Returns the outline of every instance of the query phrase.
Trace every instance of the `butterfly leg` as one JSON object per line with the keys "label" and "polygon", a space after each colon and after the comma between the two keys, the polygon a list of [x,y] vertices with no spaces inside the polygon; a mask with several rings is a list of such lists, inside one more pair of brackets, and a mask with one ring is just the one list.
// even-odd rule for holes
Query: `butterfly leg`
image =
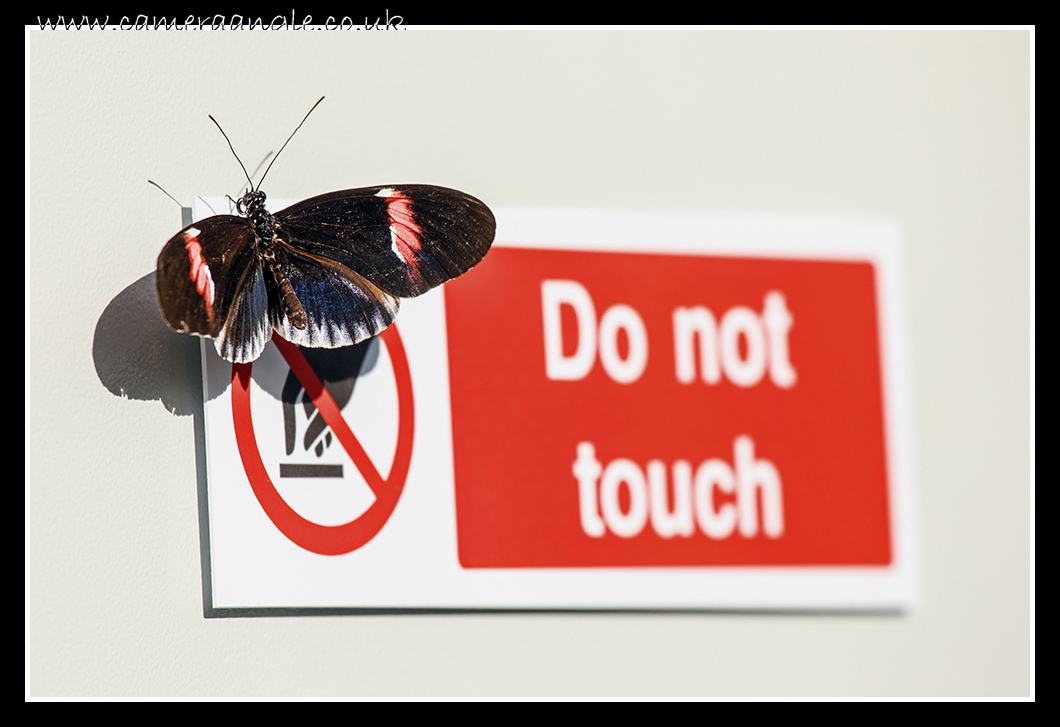
{"label": "butterfly leg", "polygon": [[274,279],[281,297],[285,311],[293,327],[302,330],[306,329],[308,323],[305,311],[278,259],[274,248],[269,248],[263,252],[262,257]]}

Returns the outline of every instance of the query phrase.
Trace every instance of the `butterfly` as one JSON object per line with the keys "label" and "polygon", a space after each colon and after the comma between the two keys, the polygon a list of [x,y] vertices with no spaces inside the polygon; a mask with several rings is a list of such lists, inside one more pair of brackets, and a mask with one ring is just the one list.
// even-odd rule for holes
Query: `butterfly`
{"label": "butterfly", "polygon": [[218,355],[235,363],[251,362],[261,355],[273,331],[294,344],[316,348],[335,348],[354,344],[379,334],[395,320],[400,299],[417,296],[468,271],[484,257],[493,243],[496,225],[494,215],[482,201],[457,190],[431,185],[386,185],[337,191],[307,199],[273,214],[266,209],[266,193],[247,176],[249,188],[235,203],[236,215],[217,215],[192,223],[168,241],[158,257],[156,282],[161,310],[168,325],[176,330],[214,339]]}

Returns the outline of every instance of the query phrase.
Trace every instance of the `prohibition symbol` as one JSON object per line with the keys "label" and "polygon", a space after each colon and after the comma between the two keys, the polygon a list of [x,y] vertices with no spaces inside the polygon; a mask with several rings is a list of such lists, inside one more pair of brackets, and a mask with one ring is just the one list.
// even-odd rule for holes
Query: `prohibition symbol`
{"label": "prohibition symbol", "polygon": [[251,487],[261,507],[280,532],[298,546],[320,555],[339,555],[351,552],[368,543],[383,527],[395,509],[405,484],[411,459],[414,425],[414,411],[410,372],[402,342],[394,324],[378,336],[385,343],[393,366],[398,398],[398,438],[393,462],[388,477],[384,480],[345,420],[341,411],[297,347],[274,333],[273,341],[323,418],[345,450],[375,496],[375,502],[360,516],[345,524],[334,526],[322,525],[303,518],[280,496],[264,465],[254,432],[250,400],[251,363],[232,365],[232,401],[234,426],[238,450]]}

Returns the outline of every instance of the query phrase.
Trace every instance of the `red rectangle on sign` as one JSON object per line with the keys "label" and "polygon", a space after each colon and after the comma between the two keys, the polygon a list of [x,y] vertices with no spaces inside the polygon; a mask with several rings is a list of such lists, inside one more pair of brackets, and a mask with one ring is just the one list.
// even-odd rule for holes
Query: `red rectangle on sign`
{"label": "red rectangle on sign", "polygon": [[445,286],[452,407],[458,551],[462,567],[888,565],[892,560],[875,271],[869,262],[662,255],[497,248],[471,273]]}

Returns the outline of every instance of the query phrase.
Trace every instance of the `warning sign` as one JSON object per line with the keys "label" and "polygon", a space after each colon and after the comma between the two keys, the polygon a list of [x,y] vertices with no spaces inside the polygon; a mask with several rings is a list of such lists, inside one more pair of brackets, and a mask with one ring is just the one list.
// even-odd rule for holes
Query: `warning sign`
{"label": "warning sign", "polygon": [[277,337],[254,364],[232,366],[203,346],[208,482],[210,601],[214,610],[257,609],[615,608],[891,608],[909,605],[917,593],[898,234],[885,222],[500,210],[495,247],[472,272],[402,306],[396,323],[378,338],[343,350],[300,349]]}
{"label": "warning sign", "polygon": [[[414,414],[411,385],[407,363],[396,326],[392,326],[379,337],[386,343],[393,364],[399,403],[399,426],[396,449],[388,477],[384,479],[346,422],[341,409],[336,403],[298,347],[274,334],[273,343],[283,356],[295,378],[327,427],[331,429],[324,440],[330,444],[332,433],[373,493],[374,501],[363,514],[342,525],[322,525],[301,516],[280,496],[263,462],[254,431],[250,397],[250,383],[253,364],[233,364],[232,397],[234,428],[241,461],[257,500],[276,527],[294,543],[312,552],[324,555],[337,555],[350,552],[364,545],[377,534],[392,513],[403,489],[411,455]],[[343,465],[280,463],[280,476],[343,477]],[[344,353],[327,351],[316,354],[320,358],[341,359]],[[360,369],[344,370],[347,380],[357,378]],[[288,425],[285,430],[289,432],[295,427]],[[316,446],[322,450],[323,442]]]}
{"label": "warning sign", "polygon": [[466,567],[548,567],[694,565],[886,565],[892,558],[875,272],[868,262],[502,249],[495,252],[479,274],[447,288],[460,562]]}

